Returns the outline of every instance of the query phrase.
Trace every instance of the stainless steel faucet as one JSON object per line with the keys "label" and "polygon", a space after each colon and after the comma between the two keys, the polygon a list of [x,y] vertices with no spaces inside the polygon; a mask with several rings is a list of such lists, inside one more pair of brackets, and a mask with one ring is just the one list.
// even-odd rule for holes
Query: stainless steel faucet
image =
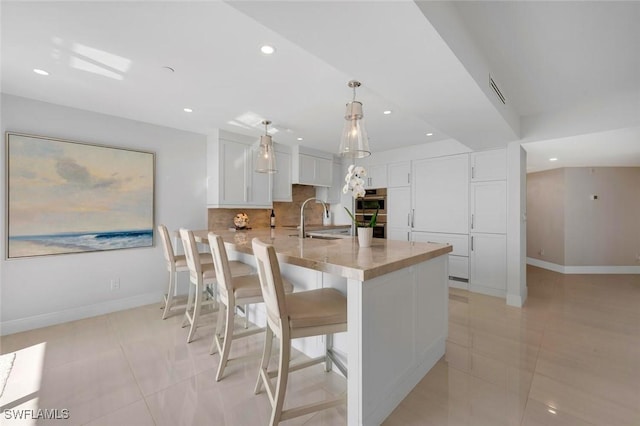
{"label": "stainless steel faucet", "polygon": [[306,235],[304,219],[304,209],[306,205],[309,201],[315,200],[321,202],[324,208],[324,212],[325,216],[328,212],[328,209],[326,204],[321,200],[312,197],[304,201],[301,206],[300,213],[299,239],[300,238],[305,238]]}

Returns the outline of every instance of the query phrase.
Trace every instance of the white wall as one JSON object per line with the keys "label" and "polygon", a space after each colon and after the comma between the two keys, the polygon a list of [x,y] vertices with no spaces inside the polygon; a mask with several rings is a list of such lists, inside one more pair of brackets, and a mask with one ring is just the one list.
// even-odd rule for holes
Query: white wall
{"label": "white wall", "polygon": [[[2,255],[0,262],[0,331],[2,335],[160,301],[166,285],[166,276],[159,238],[155,238],[155,247],[146,248],[14,259],[6,260],[6,205],[2,207],[3,225],[0,234],[0,248]],[[3,94],[1,100],[0,112],[2,133],[9,131],[156,152],[155,224],[163,223],[173,230],[182,226],[197,229],[207,228],[206,191],[206,137],[201,135]],[[120,278],[120,290],[110,291],[111,278]],[[6,200],[6,176],[3,172],[3,182],[0,189],[2,199]],[[6,152],[3,148],[0,159],[4,169]]]}

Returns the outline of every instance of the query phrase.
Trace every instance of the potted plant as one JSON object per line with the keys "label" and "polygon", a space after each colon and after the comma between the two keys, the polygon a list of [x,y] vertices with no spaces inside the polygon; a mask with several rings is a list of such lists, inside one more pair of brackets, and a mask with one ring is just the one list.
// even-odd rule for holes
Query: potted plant
{"label": "potted plant", "polygon": [[[343,193],[351,192],[354,199],[355,199],[365,196],[364,181],[363,177],[366,176],[366,169],[361,166],[350,165],[345,180],[346,184],[343,188]],[[358,221],[353,213],[346,207],[344,207],[346,211],[354,223],[357,229],[358,240],[360,247],[370,247],[371,245],[373,234],[373,227],[376,225],[379,207],[369,221]]]}

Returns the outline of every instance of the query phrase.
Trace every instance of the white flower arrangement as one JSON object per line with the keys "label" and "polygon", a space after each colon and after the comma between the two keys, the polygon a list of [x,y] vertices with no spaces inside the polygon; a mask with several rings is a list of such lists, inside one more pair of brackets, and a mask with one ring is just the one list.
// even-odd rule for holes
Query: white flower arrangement
{"label": "white flower arrangement", "polygon": [[[364,197],[366,193],[364,186],[365,182],[363,178],[366,176],[366,169],[361,166],[350,165],[345,179],[346,183],[343,188],[343,193],[347,194],[350,190],[354,199]],[[354,214],[346,207],[344,207],[345,210],[349,215],[356,227],[373,227],[376,225],[379,208],[377,209],[368,222],[358,222]]]}
{"label": "white flower arrangement", "polygon": [[346,183],[343,188],[343,193],[346,194],[351,190],[353,198],[359,198],[365,196],[364,181],[363,177],[367,175],[366,174],[366,169],[361,166],[350,165],[347,174],[345,178]]}

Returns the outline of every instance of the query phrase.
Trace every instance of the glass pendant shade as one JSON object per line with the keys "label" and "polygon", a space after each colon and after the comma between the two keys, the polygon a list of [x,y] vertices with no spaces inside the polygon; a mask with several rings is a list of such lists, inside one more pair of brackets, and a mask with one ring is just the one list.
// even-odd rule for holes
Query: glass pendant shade
{"label": "glass pendant shade", "polygon": [[356,158],[362,158],[370,155],[368,136],[364,124],[362,103],[355,100],[356,92],[356,88],[361,86],[361,83],[355,80],[350,80],[348,86],[353,89],[353,98],[351,102],[347,103],[345,115],[345,122],[340,141],[339,154],[345,157]]}
{"label": "glass pendant shade", "polygon": [[369,148],[368,137],[364,123],[362,111],[362,104],[357,101],[352,101],[347,104],[345,116],[345,122],[342,133],[339,151],[342,156],[354,158],[362,158],[372,154]]}
{"label": "glass pendant shade", "polygon": [[258,150],[257,149],[256,166],[255,171],[259,173],[277,173],[275,154],[272,138],[270,135],[264,135],[260,137],[260,142]]}

